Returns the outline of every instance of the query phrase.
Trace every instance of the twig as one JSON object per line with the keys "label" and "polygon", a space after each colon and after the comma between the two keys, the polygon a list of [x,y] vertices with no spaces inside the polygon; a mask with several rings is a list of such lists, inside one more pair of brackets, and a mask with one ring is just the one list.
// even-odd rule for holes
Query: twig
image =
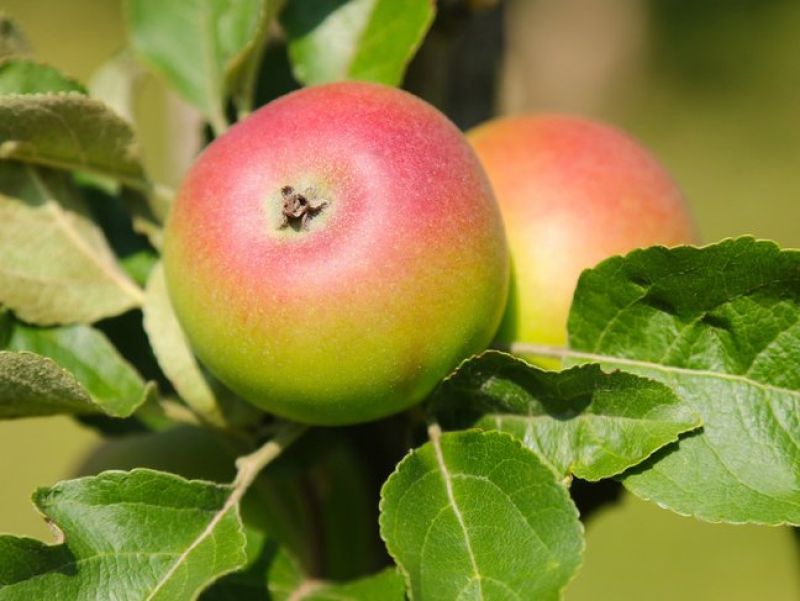
{"label": "twig", "polygon": [[268,441],[253,453],[241,457],[236,460],[237,474],[232,484],[233,490],[229,502],[238,502],[244,495],[263,468],[276,458],[300,436],[308,427],[291,422],[281,422],[281,426],[273,438]]}

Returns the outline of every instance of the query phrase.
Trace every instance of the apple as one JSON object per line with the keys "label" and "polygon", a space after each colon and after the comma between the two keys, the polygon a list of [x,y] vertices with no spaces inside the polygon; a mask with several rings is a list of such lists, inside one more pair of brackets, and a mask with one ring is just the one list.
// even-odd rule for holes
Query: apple
{"label": "apple", "polygon": [[509,263],[502,218],[479,162],[462,134],[436,109],[406,92],[375,84],[347,82],[302,89],[263,107],[210,144],[186,174],[166,226],[164,252],[166,281],[175,312],[200,360],[229,388],[254,404],[277,415],[309,424],[332,425],[370,421],[402,410],[422,400],[462,359],[487,347],[498,327],[507,297]]}
{"label": "apple", "polygon": [[694,243],[697,239],[696,230],[679,188],[655,158],[631,137],[611,126],[576,116],[544,114],[514,116],[490,121],[470,131],[468,137],[488,175],[504,218],[512,260],[511,290],[507,308],[497,338],[503,345],[521,342],[543,345],[564,346],[567,338],[567,320],[572,298],[580,273],[611,255],[625,253],[637,247]]}

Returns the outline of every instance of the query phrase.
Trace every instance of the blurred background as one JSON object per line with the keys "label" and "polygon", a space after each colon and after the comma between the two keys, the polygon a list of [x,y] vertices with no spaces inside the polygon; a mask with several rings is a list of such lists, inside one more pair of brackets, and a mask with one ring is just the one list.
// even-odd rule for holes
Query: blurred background
{"label": "blurred background", "polygon": [[[491,112],[500,114],[534,110],[569,111],[607,120],[631,132],[657,155],[684,188],[705,242],[743,233],[773,239],[786,247],[800,247],[800,1],[790,0],[514,0],[460,20],[458,24],[439,23],[409,74],[408,88],[420,87],[462,126],[470,126]],[[683,518],[627,496],[619,505],[603,510],[587,524],[587,549],[584,566],[566,594],[567,601],[753,600],[794,601],[800,599],[800,554],[790,529],[716,526]],[[0,422],[0,532],[48,537],[47,527],[28,502],[33,489],[70,476],[100,438],[67,418]],[[0,7],[21,25],[41,59],[86,82],[98,65],[125,45],[125,34],[120,2],[111,0],[0,0]],[[146,161],[154,178],[175,185],[200,140],[196,116],[155,79],[144,79],[136,109]],[[451,81],[435,77],[445,63],[425,58],[443,52],[450,52]],[[486,0],[471,0],[473,6],[495,4]]]}

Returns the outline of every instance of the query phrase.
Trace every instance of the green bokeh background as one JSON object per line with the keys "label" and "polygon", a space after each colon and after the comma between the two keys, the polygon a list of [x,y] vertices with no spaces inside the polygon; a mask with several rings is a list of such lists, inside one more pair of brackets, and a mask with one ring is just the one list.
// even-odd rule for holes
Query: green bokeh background
{"label": "green bokeh background", "polygon": [[[628,50],[631,59],[605,79],[602,94],[548,95],[546,80],[528,94],[510,93],[500,104],[507,109],[579,110],[616,123],[632,132],[660,157],[685,190],[705,241],[747,233],[776,240],[784,246],[800,246],[800,3],[795,0],[695,0],[691,2],[592,0],[593,20],[599,7],[619,22],[635,12],[639,41]],[[585,564],[566,594],[567,601],[653,601],[680,599],[687,601],[797,601],[800,597],[800,556],[791,532],[785,528],[710,525],[681,517],[626,495],[621,505],[605,510],[588,524]],[[100,438],[67,418],[0,422],[0,531],[46,538],[51,534],[29,503],[31,490],[68,476]],[[21,24],[41,58],[86,82],[94,67],[125,43],[119,2],[111,0],[1,0],[0,7]],[[524,54],[537,52],[535,31],[565,31],[548,46],[557,62],[561,52],[574,59],[572,48],[557,46],[570,40],[570,26],[582,27],[589,0],[518,0],[508,6],[510,53],[520,53],[524,74]],[[170,100],[158,84],[150,83],[139,111],[150,115],[143,140],[146,159],[156,177],[175,182],[175,171],[163,168],[167,158],[152,152],[169,132],[162,110]],[[518,65],[506,77],[520,77],[520,56],[510,56]],[[573,21],[558,18],[571,9]]]}

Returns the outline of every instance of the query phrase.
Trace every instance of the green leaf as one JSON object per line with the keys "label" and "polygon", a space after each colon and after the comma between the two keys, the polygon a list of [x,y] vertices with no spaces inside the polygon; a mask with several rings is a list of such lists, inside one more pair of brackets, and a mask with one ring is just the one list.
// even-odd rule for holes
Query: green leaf
{"label": "green leaf", "polygon": [[672,249],[656,247],[609,259],[581,276],[569,320],[570,344],[580,360],[599,361],[605,366],[625,369],[666,383],[701,415],[705,427],[663,450],[627,476],[623,483],[635,494],[678,512],[710,521],[771,524],[800,524],[800,251],[781,251],[774,243],[743,237],[703,248],[683,247]]}
{"label": "green leaf", "polygon": [[0,11],[0,59],[12,55],[27,54],[31,51],[27,40],[21,31],[11,19]]}
{"label": "green leaf", "polygon": [[[256,99],[256,89],[267,45],[270,38],[269,27],[287,0],[262,0],[258,28],[251,37],[250,41],[243,51],[232,62],[227,71],[227,83],[234,102],[238,110],[238,115],[240,119],[247,115],[252,109]],[[270,73],[271,78],[275,74]]]}
{"label": "green leaf", "polygon": [[[51,67],[26,58],[13,57],[0,60],[0,96],[14,94],[41,94],[65,92],[74,92],[85,94],[86,90],[80,83],[64,75],[59,71]],[[12,157],[17,145],[13,140],[6,140],[5,149],[0,148],[0,152],[8,151]],[[107,178],[101,177],[97,181],[108,182]],[[95,177],[85,174],[81,174],[84,178]]]}
{"label": "green leaf", "polygon": [[13,310],[22,320],[43,325],[77,322],[90,322],[124,312],[141,304],[144,294],[128,277],[118,264],[100,228],[92,221],[87,206],[65,174],[0,160],[0,302]]}
{"label": "green leaf", "polygon": [[202,370],[190,347],[187,339],[174,313],[168,294],[162,266],[158,264],[153,270],[148,282],[143,310],[144,314],[144,327],[161,368],[183,400],[203,419],[217,426],[224,426],[225,420],[222,407],[216,392]]}
{"label": "green leaf", "polygon": [[78,82],[64,75],[56,69],[30,59],[22,58],[6,58],[0,62],[0,95],[13,94],[31,94],[49,92],[77,92],[85,94],[85,88]]}
{"label": "green leaf", "polygon": [[[78,92],[85,95],[84,87],[52,68],[26,59],[15,58],[0,61],[0,94],[9,96],[0,100],[0,113],[24,120],[17,123],[9,123],[7,130],[0,126],[0,158],[15,158],[35,165],[50,166],[69,171],[81,170],[76,175],[117,195],[120,181],[133,189],[123,190],[137,226],[153,241],[160,243],[161,230],[158,223],[163,220],[171,200],[164,189],[147,181],[138,160],[138,150],[130,126],[103,104],[84,96],[83,100],[89,106],[81,106],[81,99],[73,94],[59,101],[59,92]],[[117,73],[125,67],[114,62],[104,70],[94,83],[95,91],[107,94],[125,110],[130,110],[130,90],[125,88],[122,75]],[[145,200],[140,193],[148,195]]]}
{"label": "green leaf", "polygon": [[289,54],[296,79],[307,85],[312,85],[348,79],[372,81],[392,85],[400,85],[407,66],[423,39],[434,18],[436,8],[431,0],[292,0],[281,14],[281,20],[289,40]]}
{"label": "green leaf", "polygon": [[[114,417],[128,417],[152,394],[152,386],[146,384],[135,370],[117,351],[101,332],[89,326],[79,325],[51,328],[39,328],[17,322],[13,327],[6,349],[19,354],[25,352],[49,358],[73,377],[82,388],[82,395],[91,405],[74,408],[76,413],[95,413],[99,411]],[[64,406],[64,410],[60,410],[45,399],[44,404],[26,403],[4,394],[0,399],[0,415],[10,411],[14,416],[41,415],[43,410],[50,409],[46,414],[61,413],[71,413],[72,406]],[[30,386],[36,375],[20,373],[19,377],[24,378]],[[68,386],[66,391],[72,391],[74,387]]]}
{"label": "green leaf", "polygon": [[137,189],[150,192],[150,185],[144,177],[139,158],[139,149],[129,125],[105,105],[97,100],[74,92],[55,94],[32,94],[0,96],[0,159],[14,159],[34,165],[52,167],[69,171],[80,170],[96,175],[112,178]]}
{"label": "green leaf", "polygon": [[[241,515],[246,526],[268,533],[269,539],[278,542],[302,563],[336,580],[346,580],[382,567],[383,545],[377,534],[376,482],[368,470],[375,458],[367,458],[349,439],[343,429],[316,428],[306,434],[261,473],[242,500]],[[187,478],[223,482],[233,479],[237,447],[215,429],[175,426],[168,430],[131,435],[105,442],[95,449],[78,471],[78,475],[90,475],[111,469],[126,470],[143,467],[170,472]],[[237,586],[253,585],[253,574],[239,573],[224,580],[233,580]],[[266,567],[260,571],[261,598],[266,597]],[[220,583],[213,588],[231,588]],[[248,530],[248,542],[254,537]]]}
{"label": "green leaf", "polygon": [[555,473],[521,443],[505,433],[469,431],[439,435],[435,426],[431,431],[431,441],[408,454],[382,488],[380,530],[390,552],[407,577],[411,599],[536,599],[541,601],[558,599],[561,591],[578,567],[583,547],[583,537],[577,511]]}
{"label": "green leaf", "polygon": [[142,249],[120,258],[120,264],[128,275],[138,284],[142,286],[146,285],[152,271],[158,263],[158,255],[153,251],[149,249]]}
{"label": "green leaf", "polygon": [[9,341],[15,321],[11,313],[0,306],[0,349],[4,349]]}
{"label": "green leaf", "polygon": [[300,564],[290,555],[281,549],[271,563],[268,575],[268,584],[271,601],[291,601],[295,599],[303,599],[303,601],[405,601],[405,588],[403,579],[396,569],[388,568],[376,574],[346,583],[330,583],[311,579],[304,574]]}
{"label": "green leaf", "polygon": [[266,35],[265,21],[275,8],[275,2],[267,0],[177,0],[166,3],[156,0],[127,0],[127,13],[133,48],[148,64],[167,79],[186,100],[198,108],[207,116],[218,132],[225,129],[225,102],[230,86],[230,80],[239,74],[259,44],[258,38]]}
{"label": "green leaf", "polygon": [[443,383],[434,400],[433,409],[443,425],[453,430],[471,427],[509,432],[543,458],[562,476],[573,474],[585,480],[597,480],[613,476],[642,461],[658,449],[678,439],[678,434],[701,426],[699,415],[689,408],[664,384],[623,372],[603,373],[598,365],[587,365],[560,372],[545,371],[503,353],[489,351],[464,363]]}
{"label": "green leaf", "polygon": [[98,410],[88,394],[72,375],[51,360],[32,353],[0,351],[0,418],[4,419],[47,415],[92,413]]}
{"label": "green leaf", "polygon": [[129,599],[157,601],[195,600],[199,592],[218,577],[241,567],[245,561],[245,541],[236,504],[230,502],[230,487],[199,481],[189,481],[169,474],[140,469],[129,472],[108,472],[92,477],[62,482],[51,488],[38,489],[34,495],[34,503],[49,521],[60,529],[60,544],[52,546],[31,539],[0,536],[0,601],[26,601],[49,598],[82,601],[101,599]]}

